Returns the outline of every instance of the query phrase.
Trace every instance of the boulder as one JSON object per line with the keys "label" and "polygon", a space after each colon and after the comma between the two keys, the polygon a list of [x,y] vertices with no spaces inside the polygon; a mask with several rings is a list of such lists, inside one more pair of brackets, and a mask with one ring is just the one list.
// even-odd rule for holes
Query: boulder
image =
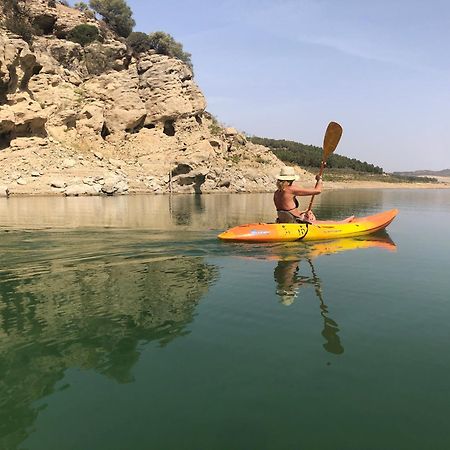
{"label": "boulder", "polygon": [[63,168],[67,169],[72,168],[76,165],[76,161],[74,159],[70,158],[67,158],[63,160],[62,164]]}
{"label": "boulder", "polygon": [[[97,102],[84,106],[79,115],[76,123],[76,127],[80,134],[85,134],[86,132],[90,132],[96,135],[101,135],[103,129],[105,124],[104,111],[104,105],[99,102]],[[98,151],[97,154],[102,155]],[[101,156],[100,160],[104,158]]]}
{"label": "boulder", "polygon": [[14,103],[4,108],[9,110],[6,114],[8,115],[7,122],[8,122],[13,115],[14,119],[14,125],[9,131],[11,138],[17,137],[38,136],[42,137],[47,135],[45,127],[47,120],[47,114],[38,103],[31,99],[29,95],[23,92],[20,96],[15,96]]}
{"label": "boulder", "polygon": [[256,181],[261,178],[261,173],[258,169],[254,169],[250,168],[246,170],[244,174],[245,179],[252,181]]}
{"label": "boulder", "polygon": [[94,195],[98,195],[99,191],[95,186],[92,186],[84,184],[75,184],[68,186],[65,190],[64,194],[67,196],[77,196]]}
{"label": "boulder", "polygon": [[9,134],[11,133],[14,128],[15,124],[15,116],[11,108],[7,107],[2,107],[2,109],[0,109],[0,135]]}
{"label": "boulder", "polygon": [[187,174],[179,175],[176,179],[177,183],[181,186],[190,185],[195,185],[199,187],[199,186],[205,182],[206,176],[208,172],[206,169],[202,169],[204,170],[199,170],[193,171]]}
{"label": "boulder", "polygon": [[9,195],[9,188],[6,186],[0,186],[0,197],[8,197]]}
{"label": "boulder", "polygon": [[116,193],[117,194],[122,194],[126,193],[129,189],[128,183],[124,180],[120,180],[116,185],[117,188]]}
{"label": "boulder", "polygon": [[219,182],[217,185],[220,189],[222,187],[229,188],[231,184],[231,181],[228,179],[224,179],[220,181]]}
{"label": "boulder", "polygon": [[107,195],[112,195],[116,193],[119,194],[128,191],[128,184],[124,180],[119,177],[110,177],[106,179],[105,180],[103,185],[101,188],[101,192]]}
{"label": "boulder", "polygon": [[238,134],[237,130],[236,129],[231,127],[228,127],[224,129],[224,132],[225,136],[234,136]]}
{"label": "boulder", "polygon": [[66,183],[62,180],[53,180],[52,182],[51,180],[50,186],[53,188],[61,189],[66,187]]}
{"label": "boulder", "polygon": [[87,177],[83,178],[82,182],[85,184],[92,186],[94,183],[94,178],[92,177]]}

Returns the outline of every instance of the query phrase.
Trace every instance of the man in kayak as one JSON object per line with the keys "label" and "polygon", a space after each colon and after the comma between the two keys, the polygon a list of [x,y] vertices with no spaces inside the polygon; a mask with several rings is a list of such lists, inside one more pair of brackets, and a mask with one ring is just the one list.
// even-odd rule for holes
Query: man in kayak
{"label": "man in kayak", "polygon": [[322,189],[322,178],[316,175],[317,187],[313,189],[305,189],[294,184],[298,178],[293,167],[281,167],[280,173],[277,178],[277,189],[274,195],[274,201],[277,211],[278,218],[276,222],[283,223],[314,223],[316,219],[312,211],[300,211],[298,201],[296,196],[310,196],[320,194]]}

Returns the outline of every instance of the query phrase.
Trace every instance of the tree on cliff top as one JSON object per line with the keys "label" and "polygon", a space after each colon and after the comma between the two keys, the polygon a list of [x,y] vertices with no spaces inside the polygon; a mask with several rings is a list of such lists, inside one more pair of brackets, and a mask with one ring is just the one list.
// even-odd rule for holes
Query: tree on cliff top
{"label": "tree on cliff top", "polygon": [[162,54],[180,59],[192,69],[193,65],[191,59],[191,54],[183,50],[182,44],[178,42],[169,34],[161,31],[157,31],[149,35],[150,43],[151,48],[155,49],[157,53]]}
{"label": "tree on cliff top", "polygon": [[133,52],[137,54],[146,52],[152,48],[150,38],[148,34],[141,32],[132,32],[127,38],[127,44],[132,48]]}
{"label": "tree on cliff top", "polygon": [[88,10],[89,10],[89,5],[82,1],[80,1],[74,4],[74,8],[78,9],[79,11],[84,12]]}
{"label": "tree on cliff top", "polygon": [[90,0],[90,7],[95,11],[102,16],[104,20],[118,35],[126,38],[132,32],[135,22],[132,16],[132,12],[125,0]]}

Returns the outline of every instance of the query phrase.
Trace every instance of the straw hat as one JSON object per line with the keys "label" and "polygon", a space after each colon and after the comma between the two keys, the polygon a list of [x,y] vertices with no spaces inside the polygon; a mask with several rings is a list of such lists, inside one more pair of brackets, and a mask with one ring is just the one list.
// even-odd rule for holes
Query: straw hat
{"label": "straw hat", "polygon": [[298,180],[298,176],[295,172],[294,168],[292,167],[286,166],[281,168],[280,173],[277,178],[279,180],[293,181]]}

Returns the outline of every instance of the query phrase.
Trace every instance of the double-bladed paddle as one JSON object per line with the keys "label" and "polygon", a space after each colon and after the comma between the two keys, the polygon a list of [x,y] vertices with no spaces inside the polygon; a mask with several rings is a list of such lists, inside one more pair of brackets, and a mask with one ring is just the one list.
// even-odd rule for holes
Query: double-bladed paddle
{"label": "double-bladed paddle", "polygon": [[[336,148],[339,142],[342,135],[343,129],[338,123],[334,122],[330,122],[326,130],[324,138],[323,151],[323,155],[320,170],[318,175],[318,179],[316,183],[315,188],[318,186],[320,178],[322,175],[328,158],[333,152]],[[313,195],[308,208],[307,211],[311,211],[313,202],[315,195]]]}

